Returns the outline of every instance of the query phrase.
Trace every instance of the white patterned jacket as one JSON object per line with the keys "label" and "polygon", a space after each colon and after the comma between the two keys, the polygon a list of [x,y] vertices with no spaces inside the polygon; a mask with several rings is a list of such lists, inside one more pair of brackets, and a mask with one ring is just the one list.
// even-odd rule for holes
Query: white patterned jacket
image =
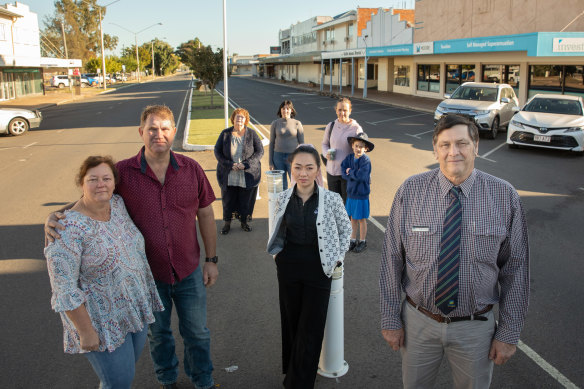
{"label": "white patterned jacket", "polygon": [[[318,191],[318,213],[316,223],[317,223],[318,243],[323,270],[327,277],[331,277],[337,262],[343,262],[345,254],[348,250],[350,242],[350,237],[352,230],[351,224],[340,195],[334,192],[325,189],[317,185]],[[285,239],[285,228],[282,224],[282,220],[293,191],[292,187],[278,194],[272,221],[272,230],[268,241],[267,248],[268,253],[275,255],[282,251]]]}

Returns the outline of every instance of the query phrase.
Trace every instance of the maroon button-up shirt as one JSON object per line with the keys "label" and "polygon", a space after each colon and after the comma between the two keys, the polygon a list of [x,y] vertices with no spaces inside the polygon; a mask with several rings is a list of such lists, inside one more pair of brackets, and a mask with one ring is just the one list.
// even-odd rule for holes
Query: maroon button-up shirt
{"label": "maroon button-up shirt", "polygon": [[196,215],[199,209],[209,206],[215,199],[215,195],[201,166],[193,159],[171,152],[170,161],[163,185],[145,161],[144,146],[136,156],[117,163],[120,178],[115,191],[122,196],[129,214],[145,238],[146,253],[154,278],[159,281],[170,284],[181,280],[191,274],[199,266],[200,249],[197,237],[196,222]]}

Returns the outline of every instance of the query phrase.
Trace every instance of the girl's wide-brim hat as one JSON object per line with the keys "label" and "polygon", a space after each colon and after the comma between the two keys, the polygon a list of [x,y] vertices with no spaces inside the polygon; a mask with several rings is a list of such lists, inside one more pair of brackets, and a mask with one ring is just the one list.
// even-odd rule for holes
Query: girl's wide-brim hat
{"label": "girl's wide-brim hat", "polygon": [[357,133],[356,136],[347,138],[349,145],[352,145],[353,141],[358,140],[363,141],[366,145],[368,149],[368,151],[372,151],[374,149],[374,145],[369,139],[367,134],[363,132],[359,133]]}

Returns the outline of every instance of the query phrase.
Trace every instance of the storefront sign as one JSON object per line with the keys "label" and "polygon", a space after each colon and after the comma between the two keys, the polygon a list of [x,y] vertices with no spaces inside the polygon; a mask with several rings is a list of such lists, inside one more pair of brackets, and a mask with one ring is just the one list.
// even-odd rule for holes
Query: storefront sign
{"label": "storefront sign", "polygon": [[554,38],[553,41],[552,51],[555,53],[563,53],[567,52],[572,53],[584,53],[584,38]]}
{"label": "storefront sign", "polygon": [[413,54],[418,55],[429,54],[433,54],[434,52],[434,42],[421,42],[419,43],[414,43],[413,48]]}
{"label": "storefront sign", "polygon": [[322,52],[321,54],[321,59],[340,58],[363,57],[364,57],[366,53],[366,49],[352,49],[350,50],[346,50],[330,52]]}
{"label": "storefront sign", "polygon": [[439,41],[435,42],[434,53],[440,54],[445,53],[485,52],[502,51],[527,51],[535,49],[537,45],[537,34],[520,34],[518,35],[462,39]]}
{"label": "storefront sign", "polygon": [[402,45],[397,45],[381,47],[372,48],[367,50],[367,55],[372,57],[379,56],[395,56],[408,55],[412,55],[413,51],[413,46],[410,44],[406,44]]}
{"label": "storefront sign", "polygon": [[281,54],[281,46],[270,46],[270,54]]}

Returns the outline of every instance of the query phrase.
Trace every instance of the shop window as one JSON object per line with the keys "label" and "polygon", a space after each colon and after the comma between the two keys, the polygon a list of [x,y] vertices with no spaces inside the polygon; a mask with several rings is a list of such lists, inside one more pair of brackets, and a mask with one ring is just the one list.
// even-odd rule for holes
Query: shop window
{"label": "shop window", "polygon": [[439,63],[434,65],[418,65],[418,69],[417,90],[424,91],[439,93],[440,75],[440,67]]}
{"label": "shop window", "polygon": [[454,92],[462,83],[466,82],[475,81],[475,65],[446,65],[446,77],[445,92],[450,94]]}
{"label": "shop window", "polygon": [[400,86],[409,87],[410,85],[410,66],[394,66],[394,85],[396,86]]}

